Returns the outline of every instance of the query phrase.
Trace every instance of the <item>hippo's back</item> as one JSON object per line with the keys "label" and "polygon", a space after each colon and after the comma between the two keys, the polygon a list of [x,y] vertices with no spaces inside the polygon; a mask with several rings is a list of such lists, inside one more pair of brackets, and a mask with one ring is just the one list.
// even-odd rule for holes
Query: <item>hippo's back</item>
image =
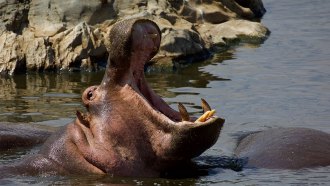
{"label": "hippo's back", "polygon": [[265,131],[252,134],[241,140],[234,153],[240,157],[248,157],[248,166],[251,167],[287,169],[295,169],[330,165],[330,134],[318,130],[303,128],[281,128],[277,129],[272,129]]}

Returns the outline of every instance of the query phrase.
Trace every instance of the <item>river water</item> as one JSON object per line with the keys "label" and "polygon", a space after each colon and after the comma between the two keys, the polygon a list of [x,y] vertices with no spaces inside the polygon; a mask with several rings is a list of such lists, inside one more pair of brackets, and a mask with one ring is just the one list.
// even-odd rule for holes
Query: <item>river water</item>
{"label": "river water", "polygon": [[[290,1],[278,0],[263,0],[267,12],[261,22],[270,29],[271,33],[268,39],[262,44],[254,44],[242,43],[231,48],[226,52],[215,54],[213,58],[204,62],[197,63],[176,71],[148,72],[146,76],[150,85],[175,109],[178,102],[184,103],[190,113],[197,116],[201,113],[200,98],[205,98],[221,117],[225,118],[226,122],[218,142],[210,149],[194,161],[205,166],[207,173],[193,178],[171,179],[120,178],[92,176],[76,177],[17,177],[0,180],[0,184],[32,184],[36,185],[53,184],[88,184],[166,185],[314,185],[327,185],[330,180],[330,167],[307,169],[293,171],[285,170],[245,169],[238,171],[219,167],[219,156],[230,156],[237,142],[237,137],[249,132],[281,127],[306,127],[321,130],[330,133],[330,47],[330,0],[294,0]],[[32,74],[0,78],[0,121],[21,122],[28,122],[54,126],[61,126],[73,120],[75,116],[75,110],[82,109],[80,96],[83,90],[91,85],[98,84],[103,76],[103,72],[91,73]],[[19,158],[25,154],[33,153],[33,149],[29,151],[19,151],[0,153],[1,163],[5,163]]]}

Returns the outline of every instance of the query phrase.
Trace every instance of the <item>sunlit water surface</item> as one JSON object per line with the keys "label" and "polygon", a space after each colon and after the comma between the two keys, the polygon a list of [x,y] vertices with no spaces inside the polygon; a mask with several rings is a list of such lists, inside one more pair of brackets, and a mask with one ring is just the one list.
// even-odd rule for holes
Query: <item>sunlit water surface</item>
{"label": "sunlit water surface", "polygon": [[[194,178],[174,179],[119,178],[110,176],[58,177],[49,176],[33,177],[16,177],[0,180],[0,184],[33,184],[37,185],[52,184],[117,184],[140,185],[276,185],[284,184],[297,185],[308,185],[315,184],[326,185],[330,180],[330,167],[298,170],[299,171],[256,169],[244,169],[238,172],[220,167],[218,157],[223,155],[230,156],[237,141],[237,137],[248,132],[280,127],[306,127],[322,130],[330,133],[330,33],[330,0],[315,0],[311,2],[306,0],[292,1],[264,0],[265,7],[268,11],[262,21],[271,31],[270,37],[262,44],[241,44],[232,48],[228,52],[217,54],[210,60],[171,72],[154,73],[150,72],[146,74],[149,84],[175,109],[178,102],[185,104],[191,114],[197,116],[201,113],[200,98],[205,98],[221,117],[225,118],[226,122],[218,142],[195,161],[201,164],[207,164],[207,173]],[[83,90],[89,86],[99,84],[104,72],[94,73],[32,74],[9,77],[1,77],[0,82],[0,121],[21,122],[28,122],[54,126],[61,126],[73,120],[77,109],[83,110],[80,97]],[[35,151],[35,149],[27,151],[17,150],[0,154],[1,164],[11,162]]]}

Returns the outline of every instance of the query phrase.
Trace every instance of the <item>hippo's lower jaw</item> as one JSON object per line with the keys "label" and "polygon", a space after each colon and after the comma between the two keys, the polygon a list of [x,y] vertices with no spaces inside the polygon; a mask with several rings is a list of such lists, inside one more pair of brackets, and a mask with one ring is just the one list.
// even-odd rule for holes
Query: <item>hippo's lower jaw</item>
{"label": "hippo's lower jaw", "polygon": [[[132,81],[122,86],[114,86],[111,89],[111,94],[105,92],[109,91],[109,88],[103,90],[102,86],[92,88],[94,100],[99,95],[111,95],[111,97],[104,96],[101,100],[91,102],[87,105],[88,113],[83,117],[79,116],[75,123],[79,127],[83,128],[82,131],[89,131],[81,136],[87,136],[88,144],[96,144],[100,147],[93,146],[92,148],[101,149],[106,149],[107,152],[117,152],[107,157],[103,152],[95,152],[91,149],[81,148],[85,158],[104,173],[110,173],[123,176],[150,176],[155,174],[148,172],[152,170],[157,173],[172,167],[180,161],[188,160],[199,155],[212,146],[218,139],[224,120],[216,116],[212,116],[203,121],[193,121],[181,120],[181,115],[186,115],[185,111],[182,114],[170,108],[162,99],[149,88],[143,77],[139,80],[142,86],[136,86],[136,81]],[[109,166],[108,162],[113,162],[121,167]],[[96,158],[98,162],[106,161],[98,165],[94,163]],[[95,157],[103,154],[103,157]],[[76,146],[84,147],[81,144]],[[95,153],[91,158],[91,153]],[[87,94],[91,94],[87,90]]]}
{"label": "hippo's lower jaw", "polygon": [[[145,140],[149,141],[156,156],[164,160],[181,160],[193,158],[199,155],[214,144],[217,140],[222,126],[223,126],[224,120],[216,116],[212,116],[203,121],[189,121],[195,119],[186,120],[184,119],[187,114],[183,110],[182,114],[172,109],[156,94],[148,87],[146,82],[143,83],[142,89],[134,89],[134,84],[126,84],[119,92],[121,103],[127,106],[123,113],[125,118],[125,124],[126,124],[138,129],[134,132],[140,131],[148,134],[139,134],[147,138],[140,140]],[[143,132],[142,130],[147,130]]]}

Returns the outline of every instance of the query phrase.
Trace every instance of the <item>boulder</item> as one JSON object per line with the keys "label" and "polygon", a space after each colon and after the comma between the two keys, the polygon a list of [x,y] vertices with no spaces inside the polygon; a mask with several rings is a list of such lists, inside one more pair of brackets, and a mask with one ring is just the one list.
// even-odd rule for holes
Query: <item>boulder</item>
{"label": "boulder", "polygon": [[0,1],[0,46],[0,72],[9,74],[28,71],[61,70],[95,70],[101,65],[99,61],[106,61],[108,54],[106,49],[108,44],[108,33],[112,26],[117,20],[140,17],[151,19],[158,24],[162,32],[162,41],[160,50],[153,60],[155,66],[159,60],[163,63],[165,57],[169,67],[174,59],[188,57],[197,56],[214,48],[227,48],[230,40],[243,39],[262,40],[266,38],[269,32],[267,28],[256,20],[266,13],[261,0],[250,0],[246,1],[236,0],[199,1],[193,0],[181,0],[177,1],[169,0],[130,0],[126,1],[112,0],[84,0],[78,1],[70,0],[64,1],[42,0],[24,0],[20,1],[8,0]]}
{"label": "boulder", "polygon": [[20,54],[21,48],[18,41],[19,40],[19,36],[13,32],[9,31],[3,31],[0,37],[0,72],[3,73],[7,73],[12,74],[17,67],[18,66],[23,63],[23,58],[21,52]]}

